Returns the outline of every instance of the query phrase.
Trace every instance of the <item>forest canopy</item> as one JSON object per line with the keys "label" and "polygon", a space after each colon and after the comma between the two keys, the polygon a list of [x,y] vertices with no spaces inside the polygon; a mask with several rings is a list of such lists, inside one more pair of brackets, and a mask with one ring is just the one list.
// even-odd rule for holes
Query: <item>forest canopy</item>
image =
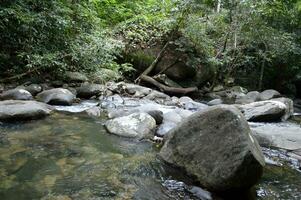
{"label": "forest canopy", "polygon": [[19,0],[1,0],[0,5],[0,72],[0,77],[9,77],[16,74],[29,73],[33,75],[44,73],[58,75],[66,71],[81,71],[87,73],[93,73],[103,68],[111,69],[123,75],[127,75],[135,69],[136,65],[126,58],[130,52],[155,46],[162,46],[167,42],[173,43],[178,51],[189,55],[188,64],[192,66],[203,65],[213,73],[209,81],[211,85],[226,81],[233,77],[240,83],[261,89],[274,86],[283,90],[294,90],[292,84],[297,78],[301,79],[301,45],[301,0],[295,0],[153,0]]}

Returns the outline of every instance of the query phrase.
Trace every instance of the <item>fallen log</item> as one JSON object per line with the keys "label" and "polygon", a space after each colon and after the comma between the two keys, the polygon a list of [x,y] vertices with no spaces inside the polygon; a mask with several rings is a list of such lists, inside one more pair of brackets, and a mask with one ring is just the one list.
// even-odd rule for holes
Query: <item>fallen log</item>
{"label": "fallen log", "polygon": [[197,87],[183,88],[170,87],[163,84],[157,81],[151,77],[146,75],[141,75],[140,78],[143,81],[151,84],[157,87],[163,92],[170,94],[175,94],[186,95],[186,94],[195,92],[199,89]]}

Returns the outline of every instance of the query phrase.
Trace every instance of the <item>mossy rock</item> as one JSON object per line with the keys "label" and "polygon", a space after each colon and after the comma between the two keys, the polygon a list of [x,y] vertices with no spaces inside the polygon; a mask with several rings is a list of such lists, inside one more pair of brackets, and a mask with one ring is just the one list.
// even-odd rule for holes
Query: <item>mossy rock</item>
{"label": "mossy rock", "polygon": [[147,53],[142,50],[139,50],[132,52],[125,55],[125,61],[129,63],[133,64],[133,67],[138,71],[136,72],[141,72],[145,70],[146,68],[150,66],[155,59],[156,57],[150,53]]}
{"label": "mossy rock", "polygon": [[117,81],[121,79],[122,77],[119,72],[110,69],[102,68],[95,72],[96,73],[91,74],[91,78],[92,82],[96,83],[101,84],[105,83],[109,81]]}

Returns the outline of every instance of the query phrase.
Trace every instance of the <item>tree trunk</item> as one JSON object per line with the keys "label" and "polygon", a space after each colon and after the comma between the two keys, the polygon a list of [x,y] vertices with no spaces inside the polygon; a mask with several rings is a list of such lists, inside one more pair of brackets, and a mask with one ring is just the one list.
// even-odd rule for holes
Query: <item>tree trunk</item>
{"label": "tree trunk", "polygon": [[217,0],[217,5],[216,12],[219,13],[221,9],[221,0]]}
{"label": "tree trunk", "polygon": [[148,75],[156,66],[161,59],[163,55],[163,54],[167,48],[169,44],[169,42],[167,42],[162,49],[158,54],[156,58],[148,68],[134,81],[137,82],[141,79],[142,74],[143,75]]}
{"label": "tree trunk", "polygon": [[263,60],[262,62],[260,74],[259,83],[259,85],[258,88],[260,92],[262,89],[263,84],[263,80],[265,68],[265,61]]}
{"label": "tree trunk", "polygon": [[169,94],[175,94],[186,95],[186,94],[195,92],[199,89],[196,87],[186,88],[182,88],[170,87],[163,84],[162,84],[151,77],[146,75],[141,75],[140,79],[143,81],[147,82],[157,87],[162,91]]}

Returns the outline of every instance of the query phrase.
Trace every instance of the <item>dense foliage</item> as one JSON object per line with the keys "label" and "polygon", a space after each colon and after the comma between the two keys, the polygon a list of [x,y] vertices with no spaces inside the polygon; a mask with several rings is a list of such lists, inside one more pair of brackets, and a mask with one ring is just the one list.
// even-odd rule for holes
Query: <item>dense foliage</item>
{"label": "dense foliage", "polygon": [[96,71],[100,68],[107,68],[122,72],[131,70],[130,64],[123,64],[122,56],[132,49],[142,49],[163,43],[170,40],[176,45],[178,50],[190,54],[189,65],[203,65],[215,72],[209,83],[213,86],[219,83],[226,83],[233,78],[239,83],[258,89],[265,87],[276,87],[280,89],[291,88],[291,83],[301,68],[301,33],[301,0],[207,0],[203,1],[193,0],[57,0],[50,1],[42,0],[1,0],[0,5],[0,69],[2,78],[15,74],[31,72],[40,73],[44,72],[56,74],[68,70],[91,72]]}
{"label": "dense foliage", "polygon": [[189,39],[201,57],[202,62],[206,63],[208,67],[214,68],[216,73],[215,81],[219,83],[227,82],[231,76],[236,78],[238,82],[247,84],[254,89],[260,89],[263,87],[273,87],[281,90],[290,85],[289,83],[293,81],[296,73],[301,70],[301,61],[300,57],[301,51],[300,41],[301,21],[301,1],[293,0],[288,1],[280,0],[269,1],[267,0],[255,1],[251,0],[241,1],[235,0],[221,1],[221,11],[216,11],[217,1],[209,1],[202,3],[193,0],[191,1],[185,1],[186,11],[185,21],[181,31],[185,37]]}

